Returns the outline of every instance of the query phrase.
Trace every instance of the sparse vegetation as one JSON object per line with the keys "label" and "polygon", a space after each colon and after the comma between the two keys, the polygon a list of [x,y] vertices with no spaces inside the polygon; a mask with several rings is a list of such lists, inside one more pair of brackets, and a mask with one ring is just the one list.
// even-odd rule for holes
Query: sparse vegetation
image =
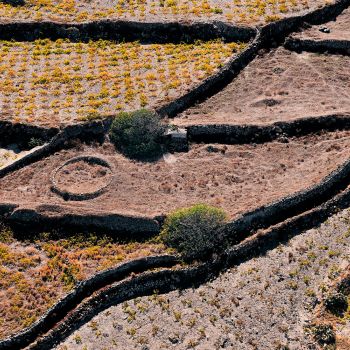
{"label": "sparse vegetation", "polygon": [[159,243],[117,243],[107,236],[99,236],[92,234],[76,234],[63,239],[52,233],[43,233],[33,239],[24,241],[14,238],[12,231],[2,225],[0,232],[0,267],[0,301],[1,305],[0,316],[0,337],[3,338],[30,325],[50,307],[75,286],[77,282],[90,277],[96,273],[117,265],[125,261],[151,255],[157,255],[165,251],[165,247]]}
{"label": "sparse vegetation", "polygon": [[[225,222],[227,218],[226,213],[221,209],[202,204],[198,204],[191,207],[177,210],[170,214],[166,220],[161,235],[162,240],[170,247],[174,248],[178,251],[187,259],[205,258],[218,249],[218,244],[223,243],[217,235],[217,231]],[[221,251],[223,247],[220,244]]]}

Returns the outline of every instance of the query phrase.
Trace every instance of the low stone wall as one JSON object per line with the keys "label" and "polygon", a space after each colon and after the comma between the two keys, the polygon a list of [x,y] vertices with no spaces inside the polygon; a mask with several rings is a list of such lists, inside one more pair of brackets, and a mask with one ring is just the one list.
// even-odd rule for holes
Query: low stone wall
{"label": "low stone wall", "polygon": [[284,137],[298,137],[322,131],[350,130],[350,114],[336,114],[332,115],[303,118],[284,122],[278,122],[268,125],[234,125],[224,124],[202,125],[193,125],[186,128],[190,142],[205,143],[239,144],[262,143],[269,142]]}
{"label": "low stone wall", "polygon": [[255,29],[248,27],[230,25],[219,21],[186,23],[176,22],[140,22],[121,20],[101,20],[92,22],[76,23],[64,23],[45,21],[36,21],[5,23],[0,24],[0,40],[31,41],[44,38],[48,38],[54,40],[61,38],[66,38],[76,42],[81,41],[97,40],[101,39],[121,42],[130,41],[139,41],[143,43],[170,43],[193,42],[197,40],[205,40],[222,39],[228,42],[238,41],[247,42],[255,36]]}
{"label": "low stone wall", "polygon": [[0,147],[5,146],[12,143],[16,143],[21,147],[27,147],[29,142],[32,138],[39,139],[44,142],[47,142],[59,132],[58,128],[45,128],[39,127],[32,125],[18,123],[14,123],[7,121],[0,121]]}
{"label": "low stone wall", "polygon": [[284,46],[285,48],[292,51],[300,52],[304,51],[318,53],[324,53],[337,54],[350,55],[350,41],[344,40],[322,40],[300,39],[291,37],[286,40]]}
{"label": "low stone wall", "polygon": [[89,231],[93,231],[99,234],[109,233],[119,238],[128,239],[144,240],[158,234],[160,230],[160,223],[154,218],[127,215],[110,212],[103,212],[99,213],[86,211],[79,211],[75,210],[69,211],[63,206],[55,205],[43,205],[32,208],[22,208],[18,205],[13,204],[13,208],[8,208],[11,212],[7,211],[4,215],[0,214],[5,223],[16,229],[25,229],[30,228],[31,231],[38,231],[59,229],[69,232],[73,232],[77,230]]}
{"label": "low stone wall", "polygon": [[350,4],[350,0],[336,0],[334,3],[326,5],[320,8],[306,13],[302,15],[297,16],[293,16],[274,22],[268,24],[261,28],[261,37],[264,44],[268,46],[270,45],[274,46],[275,42],[283,42],[286,36],[295,31],[299,28],[305,23],[312,24],[312,25],[323,24],[331,20],[333,20],[347,8]]}
{"label": "low stone wall", "polygon": [[167,104],[157,108],[157,111],[161,116],[174,117],[181,112],[193,105],[213,95],[221,90],[225,86],[231,82],[255,57],[258,52],[262,47],[260,35],[257,31],[256,37],[248,47],[236,56],[232,57],[230,60],[220,71],[206,79],[199,85],[191,90],[187,93],[179,98]]}
{"label": "low stone wall", "polygon": [[[34,324],[17,334],[0,341],[0,349],[20,349],[26,347],[41,335],[45,333],[52,327],[53,327],[72,310],[84,299],[90,296],[96,291],[106,286],[121,280],[133,273],[140,273],[150,269],[163,267],[169,267],[173,266],[179,262],[177,256],[168,255],[143,258],[125,263],[115,268],[110,269],[97,274],[91,278],[80,283],[67,295],[52,307],[40,318]],[[96,300],[95,296],[92,300]]]}
{"label": "low stone wall", "polygon": [[235,246],[229,249],[227,253],[227,259],[226,263],[227,267],[233,266],[241,263],[259,255],[264,254],[271,249],[276,248],[279,244],[287,242],[291,238],[305,231],[316,227],[333,215],[339,211],[348,208],[350,205],[350,190],[346,190],[340,194],[323,204],[297,216],[288,219],[283,222],[272,227],[267,230],[257,233]]}
{"label": "low stone wall", "polygon": [[140,296],[151,295],[155,293],[167,293],[174,290],[188,288],[198,286],[197,282],[203,283],[218,275],[218,266],[214,263],[208,263],[195,267],[178,270],[164,270],[157,272],[149,272],[114,285],[107,289],[99,293],[71,313],[67,318],[44,337],[40,339],[29,348],[46,350],[55,346],[82,325],[89,321],[96,315],[109,307]]}

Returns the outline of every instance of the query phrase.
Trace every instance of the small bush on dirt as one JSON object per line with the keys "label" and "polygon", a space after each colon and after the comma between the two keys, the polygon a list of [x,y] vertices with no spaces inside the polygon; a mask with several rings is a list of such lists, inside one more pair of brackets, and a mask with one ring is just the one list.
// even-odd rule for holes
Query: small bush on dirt
{"label": "small bush on dirt", "polygon": [[332,326],[327,324],[320,324],[318,325],[317,325],[312,328],[312,332],[317,342],[322,345],[330,345],[335,343],[335,333]]}
{"label": "small bush on dirt", "polygon": [[207,258],[211,253],[215,252],[220,240],[216,234],[218,229],[225,223],[227,216],[225,212],[221,209],[201,204],[175,211],[169,215],[165,221],[163,229],[161,233],[161,237],[165,244],[175,249],[183,255],[186,260],[201,259]]}
{"label": "small bush on dirt", "polygon": [[335,315],[340,316],[344,314],[348,307],[348,303],[347,299],[345,295],[341,293],[334,293],[326,297],[324,303],[325,307],[327,310]]}
{"label": "small bush on dirt", "polygon": [[28,147],[31,148],[37,147],[43,145],[44,143],[44,141],[42,139],[33,137],[28,141]]}
{"label": "small bush on dirt", "polygon": [[161,155],[161,147],[160,140],[166,129],[165,125],[161,123],[160,117],[155,113],[148,110],[142,109],[137,111],[129,113],[125,112],[120,113],[113,121],[110,131],[110,138],[117,150],[132,158],[152,158]]}

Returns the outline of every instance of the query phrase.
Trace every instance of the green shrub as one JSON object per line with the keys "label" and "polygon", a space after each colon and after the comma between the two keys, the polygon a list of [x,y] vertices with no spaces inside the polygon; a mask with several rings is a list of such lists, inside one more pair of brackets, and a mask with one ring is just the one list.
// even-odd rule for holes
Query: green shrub
{"label": "green shrub", "polygon": [[161,122],[160,117],[155,113],[148,110],[142,109],[134,112],[122,112],[115,118],[111,126],[110,133],[110,138],[117,150],[129,157],[134,158],[152,158],[161,155],[161,137],[164,135],[166,128]]}
{"label": "green shrub", "polygon": [[28,146],[29,148],[33,148],[38,146],[42,146],[44,143],[44,141],[42,139],[33,137],[28,141]]}
{"label": "green shrub", "polygon": [[183,255],[186,260],[201,259],[205,259],[218,249],[220,245],[220,240],[217,234],[217,230],[225,223],[227,216],[224,210],[202,204],[198,204],[191,207],[177,210],[170,214],[165,221],[161,234],[161,238],[167,246],[174,248]]}

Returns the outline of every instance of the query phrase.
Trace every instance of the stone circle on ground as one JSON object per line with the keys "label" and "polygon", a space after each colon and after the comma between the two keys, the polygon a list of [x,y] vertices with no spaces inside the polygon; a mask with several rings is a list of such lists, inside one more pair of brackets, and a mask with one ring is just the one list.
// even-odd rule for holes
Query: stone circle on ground
{"label": "stone circle on ground", "polygon": [[100,195],[105,191],[112,180],[113,176],[113,171],[111,165],[106,160],[93,156],[78,156],[67,161],[53,172],[51,178],[53,192],[59,195],[65,200],[86,200],[98,197]]}

